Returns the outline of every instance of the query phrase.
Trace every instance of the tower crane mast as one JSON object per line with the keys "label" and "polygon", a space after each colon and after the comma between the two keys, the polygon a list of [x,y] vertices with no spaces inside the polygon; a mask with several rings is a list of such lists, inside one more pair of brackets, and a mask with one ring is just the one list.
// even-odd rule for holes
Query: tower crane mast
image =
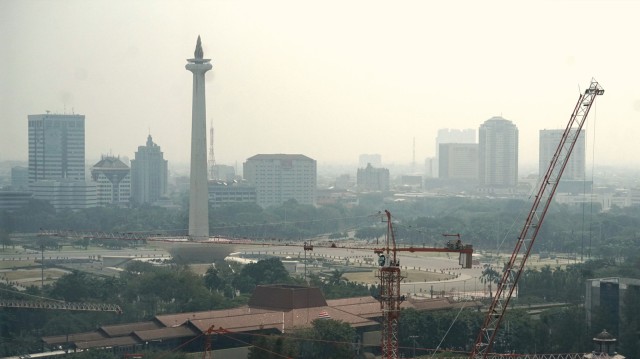
{"label": "tower crane mast", "polygon": [[400,283],[405,278],[402,274],[398,256],[398,252],[436,252],[459,253],[459,264],[464,268],[471,268],[473,249],[472,245],[462,244],[459,234],[451,235],[444,234],[443,236],[455,236],[459,240],[447,243],[446,247],[439,248],[409,247],[397,248],[390,211],[385,210],[385,218],[387,225],[386,241],[384,248],[374,248],[374,253],[378,254],[379,269],[376,276],[380,279],[380,292],[379,297],[382,313],[382,331],[381,346],[383,359],[399,359],[399,333],[400,305],[406,299],[401,293]]}
{"label": "tower crane mast", "polygon": [[381,341],[382,357],[386,359],[399,359],[398,346],[399,339],[398,334],[398,330],[400,311],[400,304],[404,299],[400,294],[400,285],[403,278],[397,256],[395,237],[390,212],[385,210],[387,225],[386,244],[384,250],[379,253],[379,260],[380,268],[376,276],[380,279],[380,295],[379,300],[381,304],[382,316],[382,336]]}
{"label": "tower crane mast", "polygon": [[604,90],[593,78],[588,88],[580,95],[548,168],[541,181],[533,203],[519,236],[514,250],[509,260],[505,265],[501,279],[489,309],[471,352],[471,358],[486,358],[490,352],[496,338],[496,334],[517,283],[522,273],[532,247],[556,190],[564,170],[590,110],[597,96],[603,95]]}

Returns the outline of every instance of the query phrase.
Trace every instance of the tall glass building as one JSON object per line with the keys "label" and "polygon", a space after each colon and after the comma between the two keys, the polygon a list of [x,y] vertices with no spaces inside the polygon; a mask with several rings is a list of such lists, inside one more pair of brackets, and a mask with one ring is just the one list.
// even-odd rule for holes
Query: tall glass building
{"label": "tall glass building", "polygon": [[28,173],[29,183],[45,180],[67,179],[85,181],[85,116],[73,114],[48,114],[28,115],[28,138],[29,146]]}

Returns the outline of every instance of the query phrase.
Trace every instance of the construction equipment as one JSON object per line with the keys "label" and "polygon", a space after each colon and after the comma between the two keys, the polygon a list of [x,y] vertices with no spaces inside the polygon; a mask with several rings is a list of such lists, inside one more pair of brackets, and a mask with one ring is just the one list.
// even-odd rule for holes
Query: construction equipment
{"label": "construction equipment", "polygon": [[509,260],[505,265],[502,276],[491,304],[471,352],[471,358],[486,358],[490,352],[496,338],[496,334],[525,265],[530,252],[558,185],[573,149],[582,129],[587,116],[597,96],[603,95],[604,91],[593,78],[588,88],[580,95],[549,166],[540,183],[531,208],[519,236],[514,250]]}
{"label": "construction equipment", "polygon": [[380,279],[380,293],[379,300],[381,304],[382,314],[383,319],[381,345],[383,358],[398,358],[398,329],[400,309],[400,305],[404,298],[400,293],[400,284],[403,278],[396,253],[397,251],[390,211],[385,210],[387,224],[386,245],[384,249],[379,251],[379,262],[380,268],[376,276]]}
{"label": "construction equipment", "polygon": [[68,302],[51,300],[45,301],[29,301],[9,299],[0,299],[0,307],[36,309],[59,310],[88,311],[113,312],[118,314],[122,314],[122,310],[119,306],[114,304],[92,303]]}
{"label": "construction equipment", "polygon": [[380,293],[378,299],[381,303],[382,315],[382,336],[381,340],[382,358],[387,359],[399,359],[398,346],[399,339],[398,334],[398,328],[400,313],[400,305],[405,299],[400,290],[400,285],[403,278],[397,253],[401,251],[412,252],[455,252],[460,253],[460,258],[459,263],[465,268],[471,268],[472,264],[472,257],[473,249],[471,245],[465,245],[461,243],[459,234],[457,235],[458,241],[454,242],[454,245],[441,248],[409,247],[397,248],[390,211],[385,210],[385,214],[387,225],[386,239],[384,248],[378,248],[374,249],[374,253],[378,254],[378,262],[380,267],[376,275],[380,280]]}

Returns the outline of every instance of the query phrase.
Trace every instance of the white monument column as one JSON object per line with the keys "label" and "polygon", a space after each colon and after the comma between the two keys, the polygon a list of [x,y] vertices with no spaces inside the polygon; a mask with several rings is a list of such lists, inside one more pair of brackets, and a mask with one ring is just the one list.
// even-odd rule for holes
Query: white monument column
{"label": "white monument column", "polygon": [[191,149],[190,182],[189,223],[189,240],[205,240],[209,238],[208,206],[208,188],[206,142],[206,115],[205,92],[205,73],[213,68],[209,59],[204,59],[200,36],[198,36],[197,43],[193,59],[188,59],[188,64],[184,67],[193,74],[192,126]]}

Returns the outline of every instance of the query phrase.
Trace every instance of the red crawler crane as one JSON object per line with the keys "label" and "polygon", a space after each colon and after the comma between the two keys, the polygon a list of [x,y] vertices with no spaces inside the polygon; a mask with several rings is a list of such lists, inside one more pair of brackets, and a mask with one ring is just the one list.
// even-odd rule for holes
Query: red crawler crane
{"label": "red crawler crane", "polygon": [[519,278],[523,270],[531,249],[568,161],[571,153],[578,138],[590,109],[598,95],[602,95],[604,91],[596,81],[592,79],[590,85],[579,98],[549,166],[540,184],[540,188],[535,196],[533,204],[520,233],[514,250],[509,261],[505,266],[502,276],[495,294],[471,353],[471,358],[486,358],[489,353],[496,338],[496,334]]}

